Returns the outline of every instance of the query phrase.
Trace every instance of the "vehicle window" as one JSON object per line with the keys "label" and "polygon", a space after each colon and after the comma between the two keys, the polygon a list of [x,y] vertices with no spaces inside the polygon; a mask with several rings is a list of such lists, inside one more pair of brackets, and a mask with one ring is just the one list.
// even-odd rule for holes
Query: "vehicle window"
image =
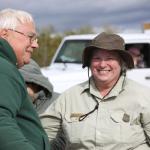
{"label": "vehicle window", "polygon": [[[67,40],[63,45],[58,54],[56,58],[55,62],[59,62],[74,63],[82,63],[82,52],[86,46],[90,43],[91,40]],[[127,44],[125,45],[125,49],[129,52],[130,49],[132,49],[133,53],[135,53],[136,56],[135,56],[138,60],[138,64],[134,66],[136,67],[134,68],[150,68],[150,44],[148,43],[135,43],[133,44]],[[135,50],[135,49],[139,49],[139,53]],[[131,55],[133,54],[131,53],[130,53]]]}
{"label": "vehicle window", "polygon": [[56,58],[55,62],[60,62],[75,63],[81,63],[82,57],[82,52],[87,45],[90,41],[91,40],[68,40],[67,42],[66,40],[58,54],[57,58]]}
{"label": "vehicle window", "polygon": [[126,49],[132,56],[134,60],[135,68],[149,68],[150,66],[150,44],[148,43],[136,43],[138,44],[134,43],[136,44],[126,44],[125,49],[126,47]]}

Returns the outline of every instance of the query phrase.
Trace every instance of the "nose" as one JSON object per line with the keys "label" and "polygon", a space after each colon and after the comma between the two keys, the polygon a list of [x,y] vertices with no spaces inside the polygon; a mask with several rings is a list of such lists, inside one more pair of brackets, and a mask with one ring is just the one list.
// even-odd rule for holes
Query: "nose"
{"label": "nose", "polygon": [[31,45],[32,48],[39,48],[38,40],[37,39],[33,41]]}
{"label": "nose", "polygon": [[99,66],[103,67],[106,66],[106,61],[104,59],[100,59],[102,60],[99,60]]}

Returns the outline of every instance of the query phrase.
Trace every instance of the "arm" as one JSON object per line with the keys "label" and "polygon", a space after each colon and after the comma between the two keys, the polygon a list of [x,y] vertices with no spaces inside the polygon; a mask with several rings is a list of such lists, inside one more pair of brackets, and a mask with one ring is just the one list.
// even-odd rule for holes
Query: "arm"
{"label": "arm", "polygon": [[55,102],[51,104],[48,108],[45,113],[40,116],[41,121],[43,126],[45,130],[48,135],[48,136],[50,143],[54,150],[60,150],[65,149],[66,141],[65,135],[62,128],[62,119],[61,115],[58,111],[60,107],[58,105],[60,104],[56,104]]}
{"label": "arm", "polygon": [[142,110],[140,114],[140,119],[142,129],[143,127],[143,131],[144,133],[146,138],[146,142],[148,145],[149,147],[150,145],[150,99],[149,101],[150,95],[149,88],[147,88],[142,91],[140,92],[143,93],[141,98],[142,100],[140,101],[142,106]]}
{"label": "arm", "polygon": [[146,139],[146,143],[150,146],[150,110],[146,111],[144,111],[144,112],[140,114],[140,118],[142,119],[140,119],[142,128],[143,128]]}

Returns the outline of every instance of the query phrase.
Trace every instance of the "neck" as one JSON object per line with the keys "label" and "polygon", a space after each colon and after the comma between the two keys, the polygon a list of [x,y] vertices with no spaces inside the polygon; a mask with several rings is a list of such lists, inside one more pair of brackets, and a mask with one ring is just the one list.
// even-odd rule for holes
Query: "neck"
{"label": "neck", "polygon": [[98,89],[100,93],[103,97],[107,95],[113,87],[114,86],[103,86],[105,85],[101,86],[97,86],[96,84],[96,86]]}
{"label": "neck", "polygon": [[104,83],[100,82],[96,82],[95,84],[101,95],[104,97],[109,94],[109,93],[114,87],[119,79],[118,77],[118,79],[110,83],[102,82]]}

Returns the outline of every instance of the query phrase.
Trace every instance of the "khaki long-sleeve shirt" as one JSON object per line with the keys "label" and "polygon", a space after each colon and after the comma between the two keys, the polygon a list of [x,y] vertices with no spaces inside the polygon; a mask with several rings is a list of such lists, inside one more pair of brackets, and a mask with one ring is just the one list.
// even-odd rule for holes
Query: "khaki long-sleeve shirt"
{"label": "khaki long-sleeve shirt", "polygon": [[[140,150],[150,150],[150,147],[146,143],[150,138],[150,89],[142,86],[135,82],[128,79],[124,79],[124,77],[121,77],[118,82],[108,95],[104,99],[100,94],[91,78],[90,83],[90,89],[88,81],[81,84],[75,86],[71,88],[65,92],[51,105],[41,117],[42,123],[49,137],[50,141],[55,148],[53,149],[80,150],[133,150],[131,149]],[[79,121],[79,117],[93,110],[96,105],[98,101],[99,106],[94,112],[90,114],[81,121]],[[62,132],[61,136],[58,135]]]}

